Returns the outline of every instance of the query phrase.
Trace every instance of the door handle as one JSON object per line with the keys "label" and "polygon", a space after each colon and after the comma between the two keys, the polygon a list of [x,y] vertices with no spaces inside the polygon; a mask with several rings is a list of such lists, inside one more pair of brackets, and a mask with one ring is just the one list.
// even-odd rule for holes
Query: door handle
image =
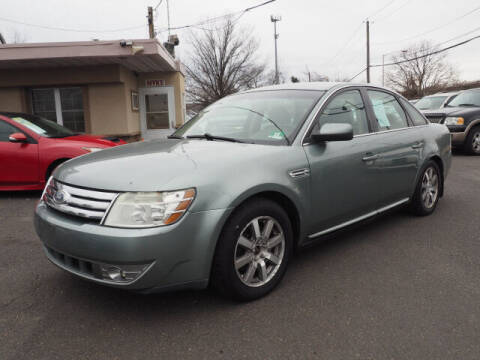
{"label": "door handle", "polygon": [[375,154],[373,155],[368,155],[362,158],[363,161],[368,162],[368,161],[372,161],[376,160],[380,158],[380,155],[379,154]]}
{"label": "door handle", "polygon": [[418,142],[414,144],[410,147],[413,149],[419,149],[423,147],[424,143],[422,142]]}

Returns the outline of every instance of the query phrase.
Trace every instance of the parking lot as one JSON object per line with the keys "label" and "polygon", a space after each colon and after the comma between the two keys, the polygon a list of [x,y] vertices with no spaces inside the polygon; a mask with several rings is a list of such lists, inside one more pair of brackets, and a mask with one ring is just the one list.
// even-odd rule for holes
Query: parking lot
{"label": "parking lot", "polygon": [[267,297],[252,303],[240,304],[227,301],[208,291],[149,295],[135,294],[100,286],[75,278],[51,265],[44,255],[32,223],[33,210],[40,193],[0,193],[0,359],[235,359],[239,358],[254,359],[478,359],[480,355],[480,210],[480,158],[455,154],[445,194],[433,216],[422,218],[413,217],[401,211],[389,214],[302,252],[293,261],[280,287]]}

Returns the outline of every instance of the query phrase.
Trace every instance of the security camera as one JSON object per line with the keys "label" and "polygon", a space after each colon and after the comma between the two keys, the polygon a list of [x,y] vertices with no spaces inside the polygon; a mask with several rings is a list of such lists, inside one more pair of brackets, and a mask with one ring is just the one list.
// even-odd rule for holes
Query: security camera
{"label": "security camera", "polygon": [[131,46],[133,45],[133,41],[131,40],[121,40],[120,42],[120,46],[123,47]]}

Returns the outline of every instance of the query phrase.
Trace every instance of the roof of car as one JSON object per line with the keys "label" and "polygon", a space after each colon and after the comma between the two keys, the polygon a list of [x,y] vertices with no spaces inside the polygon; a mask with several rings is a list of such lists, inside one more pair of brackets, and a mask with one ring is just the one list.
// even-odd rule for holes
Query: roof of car
{"label": "roof of car", "polygon": [[247,91],[248,92],[260,91],[269,90],[311,90],[326,91],[338,86],[346,85],[355,86],[364,86],[367,84],[360,84],[341,82],[301,82],[297,83],[288,83],[276,85],[267,86],[254,89]]}
{"label": "roof of car", "polygon": [[456,95],[460,92],[458,91],[454,91],[456,92],[449,92],[441,93],[437,93],[425,96],[425,97],[442,96],[449,96]]}

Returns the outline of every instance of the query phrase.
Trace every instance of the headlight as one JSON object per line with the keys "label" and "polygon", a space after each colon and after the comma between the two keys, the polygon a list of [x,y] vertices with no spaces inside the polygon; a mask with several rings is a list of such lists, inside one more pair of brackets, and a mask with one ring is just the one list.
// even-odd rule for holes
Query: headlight
{"label": "headlight", "polygon": [[87,151],[88,152],[94,152],[98,151],[103,150],[103,148],[93,147],[82,147],[82,149]]}
{"label": "headlight", "polygon": [[130,192],[119,195],[111,207],[104,222],[106,226],[133,228],[140,228],[162,226],[172,224],[178,221],[189,208],[195,197],[195,189],[188,189],[179,191],[167,192]]}
{"label": "headlight", "polygon": [[446,116],[445,125],[464,125],[464,119],[461,117],[447,117]]}

